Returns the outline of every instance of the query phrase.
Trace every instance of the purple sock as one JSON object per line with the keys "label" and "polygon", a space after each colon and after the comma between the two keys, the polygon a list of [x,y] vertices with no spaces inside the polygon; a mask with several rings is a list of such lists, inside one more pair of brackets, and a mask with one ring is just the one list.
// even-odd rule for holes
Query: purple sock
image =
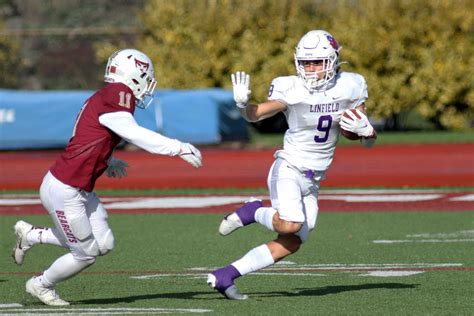
{"label": "purple sock", "polygon": [[225,290],[234,284],[234,279],[235,279],[241,276],[241,275],[237,269],[233,266],[232,265],[228,265],[228,266],[218,269],[211,273],[217,278],[216,285],[216,289],[223,294],[224,294]]}
{"label": "purple sock", "polygon": [[236,211],[237,214],[242,222],[243,226],[248,225],[255,222],[255,214],[257,209],[261,207],[262,207],[262,202],[258,200],[256,201],[246,203]]}

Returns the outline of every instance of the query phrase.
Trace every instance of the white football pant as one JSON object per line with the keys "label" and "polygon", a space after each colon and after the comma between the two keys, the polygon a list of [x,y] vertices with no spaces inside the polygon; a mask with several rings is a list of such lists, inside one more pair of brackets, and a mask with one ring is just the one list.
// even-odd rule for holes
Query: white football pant
{"label": "white football pant", "polygon": [[57,236],[61,243],[70,249],[71,253],[61,257],[52,264],[43,274],[45,280],[42,280],[45,286],[53,286],[58,282],[62,281],[69,278],[95,262],[95,257],[105,254],[114,248],[114,238],[111,230],[108,225],[107,218],[107,213],[94,192],[87,192],[67,185],[58,180],[49,171],[44,178],[40,190],[40,197],[44,207],[47,209],[57,229]]}
{"label": "white football pant", "polygon": [[315,228],[318,211],[318,206],[317,199],[320,181],[324,177],[324,172],[315,172],[314,178],[307,178],[302,172],[291,166],[283,159],[277,158],[270,169],[267,181],[272,207],[278,211],[280,218],[284,220],[303,224],[303,228],[296,234],[304,243],[307,239],[310,231]]}
{"label": "white football pant", "polygon": [[40,197],[44,207],[46,208],[60,233],[61,237],[76,258],[81,259],[91,259],[99,255],[102,255],[113,249],[114,243],[113,235],[108,225],[107,218],[107,213],[94,192],[87,192],[67,185],[58,180],[49,172],[48,172],[44,179],[40,189]]}

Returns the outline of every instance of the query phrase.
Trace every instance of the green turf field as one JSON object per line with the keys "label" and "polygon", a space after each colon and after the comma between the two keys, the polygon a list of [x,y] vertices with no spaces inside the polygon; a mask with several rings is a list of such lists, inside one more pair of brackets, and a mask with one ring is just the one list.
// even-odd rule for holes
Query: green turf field
{"label": "green turf field", "polygon": [[[251,248],[270,240],[274,235],[257,224],[244,228],[226,237],[220,237],[216,231],[222,215],[201,214],[197,215],[182,214],[110,215],[110,223],[116,238],[115,250],[105,257],[98,258],[96,264],[78,276],[58,286],[57,291],[73,305],[65,309],[46,307],[24,292],[24,283],[31,275],[45,268],[64,251],[51,246],[37,245],[28,254],[22,267],[15,266],[9,256],[13,242],[12,225],[21,217],[9,216],[0,217],[1,272],[0,277],[0,314],[13,313],[55,313],[53,311],[96,314],[120,314],[195,313],[229,315],[471,315],[474,311],[474,212],[393,212],[319,213],[317,229],[299,252],[260,274],[252,274],[237,281],[238,288],[252,298],[246,301],[228,301],[205,284],[205,274],[211,269],[225,265],[238,258]],[[51,220],[46,216],[27,216],[22,218],[35,224],[48,226]],[[400,241],[381,244],[380,240]],[[22,304],[18,308],[7,304]]]}

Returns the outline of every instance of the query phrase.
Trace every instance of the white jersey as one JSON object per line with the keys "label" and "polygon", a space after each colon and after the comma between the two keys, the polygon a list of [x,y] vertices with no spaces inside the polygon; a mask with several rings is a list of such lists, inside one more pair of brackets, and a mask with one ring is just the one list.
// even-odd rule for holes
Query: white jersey
{"label": "white jersey", "polygon": [[340,133],[339,121],[343,110],[355,108],[365,102],[368,97],[367,85],[363,76],[355,73],[342,72],[337,75],[333,84],[326,91],[310,93],[305,87],[301,78],[294,76],[278,77],[274,79],[270,87],[268,100],[277,100],[288,106],[284,113],[289,127],[284,136],[284,148],[275,153],[275,157],[281,158],[302,171],[309,170],[326,171],[331,164]]}

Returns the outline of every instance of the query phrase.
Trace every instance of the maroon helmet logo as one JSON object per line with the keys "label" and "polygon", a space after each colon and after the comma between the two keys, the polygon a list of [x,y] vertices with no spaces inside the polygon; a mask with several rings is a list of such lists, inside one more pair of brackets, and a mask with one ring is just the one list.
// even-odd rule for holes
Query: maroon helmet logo
{"label": "maroon helmet logo", "polygon": [[147,71],[149,67],[149,63],[143,62],[135,58],[135,66],[140,69],[140,70],[142,73],[147,72]]}

